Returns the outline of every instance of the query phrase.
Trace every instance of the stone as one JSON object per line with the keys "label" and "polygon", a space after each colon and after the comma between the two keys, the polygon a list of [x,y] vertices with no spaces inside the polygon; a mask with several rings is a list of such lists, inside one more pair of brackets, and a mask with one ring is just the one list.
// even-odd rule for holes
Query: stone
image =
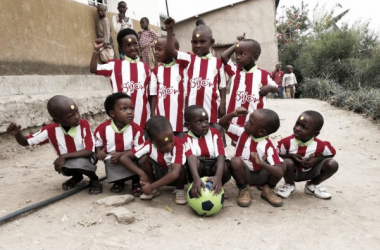
{"label": "stone", "polygon": [[106,215],[114,215],[118,222],[119,223],[125,224],[129,224],[135,221],[135,218],[131,212],[123,207],[117,207],[107,212]]}
{"label": "stone", "polygon": [[132,195],[126,194],[128,195],[116,195],[107,197],[96,201],[96,204],[101,205],[118,207],[119,206],[130,203],[130,202],[134,201],[134,197]]}

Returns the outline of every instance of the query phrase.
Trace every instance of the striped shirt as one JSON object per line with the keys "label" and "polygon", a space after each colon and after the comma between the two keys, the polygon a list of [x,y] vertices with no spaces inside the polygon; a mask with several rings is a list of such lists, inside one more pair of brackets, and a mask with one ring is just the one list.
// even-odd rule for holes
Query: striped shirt
{"label": "striped shirt", "polygon": [[274,165],[281,164],[283,161],[279,156],[275,148],[269,138],[263,138],[254,140],[251,135],[247,134],[244,130],[245,129],[236,125],[230,124],[228,131],[226,133],[230,136],[232,140],[237,141],[235,155],[233,156],[239,157],[243,160],[250,171],[257,171],[262,170],[260,166],[256,164],[251,156],[251,152],[257,152],[260,158],[263,159],[264,154],[266,156],[266,160],[270,165]]}
{"label": "striped shirt", "polygon": [[114,130],[111,125],[111,120],[107,120],[107,121],[101,124],[96,128],[95,133],[95,147],[102,147],[107,155],[106,159],[110,158],[110,153],[115,152],[121,152],[129,150],[138,146],[144,143],[143,133],[144,133],[142,128],[136,124],[137,123],[132,122],[128,125],[126,129],[119,133]]}
{"label": "striped shirt", "polygon": [[182,61],[189,62],[187,69],[187,96],[188,106],[195,105],[202,106],[210,116],[210,123],[217,123],[218,110],[220,103],[220,98],[219,89],[226,88],[226,83],[223,64],[220,58],[212,57],[209,59],[204,59],[198,56],[178,51],[177,62],[181,63]]}
{"label": "striped shirt", "polygon": [[150,77],[150,70],[148,65],[142,62],[135,63],[129,62],[125,60],[112,60],[105,64],[98,64],[97,69],[97,75],[102,75],[110,78],[113,93],[122,92],[130,95],[135,108],[135,113],[134,122],[143,128],[145,127],[145,123],[150,117],[150,108],[148,100],[148,92]]}
{"label": "striped shirt", "polygon": [[156,145],[152,144],[150,140],[146,140],[144,144],[138,147],[131,150],[131,151],[137,158],[141,158],[143,155],[148,154],[150,158],[159,164],[163,170],[167,169],[172,164],[176,164],[185,165],[186,159],[184,149],[182,141],[178,137],[174,137],[174,146],[170,153],[164,153],[157,150]]}
{"label": "striped shirt", "polygon": [[183,126],[184,122],[185,93],[186,90],[184,78],[186,73],[185,72],[188,62],[183,62],[180,64],[177,63],[170,67],[165,67],[161,65],[153,69],[151,76],[150,91],[150,95],[157,95],[156,114],[161,115],[167,118],[170,122],[174,132],[182,132],[184,128]]}
{"label": "striped shirt", "polygon": [[190,131],[184,136],[182,140],[183,140],[185,148],[186,157],[192,155],[209,159],[211,158],[215,158],[221,155],[225,156],[225,151],[221,133],[217,129],[210,127],[209,131],[206,135],[199,138],[197,137]]}
{"label": "striped shirt", "polygon": [[94,151],[94,139],[92,134],[90,128],[88,121],[84,119],[81,119],[79,124],[77,127],[73,127],[69,130],[75,131],[72,136],[68,133],[66,133],[60,125],[56,123],[52,123],[45,126],[38,132],[27,136],[27,140],[29,145],[40,145],[45,144],[50,142],[56,151],[58,156],[69,153],[76,152],[82,150]]}
{"label": "striped shirt", "polygon": [[[248,110],[249,113],[257,109],[261,109],[266,108],[267,103],[266,96],[259,96],[260,87],[268,85],[278,87],[271,77],[270,73],[264,70],[260,69],[255,66],[250,72],[246,72],[241,68],[229,60],[228,64],[224,66],[227,74],[231,77],[231,93],[228,99],[227,104],[227,113],[232,113],[237,107],[243,107]],[[244,127],[245,122],[249,120],[249,116],[245,116],[241,117],[236,117],[231,120],[231,123]]]}

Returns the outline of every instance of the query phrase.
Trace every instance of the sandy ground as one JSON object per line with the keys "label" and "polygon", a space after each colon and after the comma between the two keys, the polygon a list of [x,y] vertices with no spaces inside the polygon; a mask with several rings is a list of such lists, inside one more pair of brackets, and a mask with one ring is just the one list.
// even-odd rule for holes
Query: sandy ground
{"label": "sandy ground", "polygon": [[[150,201],[138,200],[123,206],[135,215],[136,221],[130,225],[118,224],[113,216],[105,216],[106,208],[95,204],[98,199],[113,195],[109,190],[111,186],[104,181],[104,190],[102,194],[93,197],[84,191],[4,224],[0,225],[0,249],[94,249],[140,249],[148,247],[167,249],[219,248],[244,249],[380,249],[380,201],[379,197],[380,183],[379,153],[380,127],[360,115],[337,109],[324,102],[309,99],[289,100],[275,100],[271,99],[268,106],[279,114],[281,121],[281,128],[270,138],[275,142],[281,138],[290,135],[296,118],[302,111],[312,109],[321,112],[325,119],[325,125],[319,138],[329,140],[337,150],[336,160],[341,164],[338,173],[323,184],[333,196],[328,202],[303,193],[304,183],[298,183],[296,193],[284,202],[284,206],[276,209],[260,198],[260,192],[252,187],[253,202],[249,208],[242,208],[236,205],[237,190],[232,180],[225,185],[225,191],[229,198],[225,203],[224,209],[214,216],[204,218],[196,216],[187,205],[179,206],[175,204],[171,188],[161,188],[162,195]],[[66,178],[56,174],[53,170],[54,153],[49,146],[35,147],[31,150],[18,147],[12,140],[15,150],[6,150],[7,157],[1,160],[0,177],[0,217],[14,211],[62,193],[61,184]],[[104,176],[103,163],[99,163],[98,174]],[[127,186],[121,194],[131,194],[131,187]],[[173,209],[174,213],[167,212],[166,205]],[[228,147],[229,156],[233,151],[232,147]]]}

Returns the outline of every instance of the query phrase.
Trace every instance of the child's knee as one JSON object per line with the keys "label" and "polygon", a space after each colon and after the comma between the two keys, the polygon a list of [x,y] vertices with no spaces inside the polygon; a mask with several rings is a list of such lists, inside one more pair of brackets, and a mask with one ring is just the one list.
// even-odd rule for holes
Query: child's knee
{"label": "child's knee", "polygon": [[333,159],[330,159],[326,161],[324,165],[324,169],[332,173],[336,173],[338,171],[339,167],[339,166],[338,162]]}
{"label": "child's knee", "polygon": [[231,160],[231,170],[236,170],[241,168],[244,167],[245,163],[244,162],[241,158],[237,157],[233,157]]}
{"label": "child's knee", "polygon": [[294,170],[296,166],[295,165],[294,161],[293,160],[289,158],[285,158],[284,160],[284,164],[282,165],[285,165],[285,170]]}

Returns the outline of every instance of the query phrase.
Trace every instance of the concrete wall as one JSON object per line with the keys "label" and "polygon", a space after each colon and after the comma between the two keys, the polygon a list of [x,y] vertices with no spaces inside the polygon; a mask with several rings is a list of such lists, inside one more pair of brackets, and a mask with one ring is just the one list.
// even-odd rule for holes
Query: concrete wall
{"label": "concrete wall", "polygon": [[[33,74],[48,75],[77,74],[89,74],[89,62],[92,54],[93,42],[96,37],[95,28],[95,23],[97,14],[95,8],[78,2],[67,0],[1,0],[0,31],[0,75],[29,75]],[[133,20],[135,31],[141,30],[138,20]],[[115,13],[108,12],[107,15],[110,20]],[[115,32],[111,33],[116,44],[116,37]],[[159,31],[159,27],[151,26],[154,30]]]}
{"label": "concrete wall", "polygon": [[[275,21],[275,13],[274,0],[249,0],[244,2],[240,3],[201,15],[199,15],[212,30],[215,42],[220,44],[231,43],[235,42],[238,35],[246,34],[246,38],[256,39],[261,44],[262,52],[260,57],[257,63],[259,67],[272,72],[278,60],[278,56]],[[196,17],[180,22],[175,25],[175,31],[176,37],[179,41],[181,51],[191,51],[191,40],[192,32],[195,27]]]}

